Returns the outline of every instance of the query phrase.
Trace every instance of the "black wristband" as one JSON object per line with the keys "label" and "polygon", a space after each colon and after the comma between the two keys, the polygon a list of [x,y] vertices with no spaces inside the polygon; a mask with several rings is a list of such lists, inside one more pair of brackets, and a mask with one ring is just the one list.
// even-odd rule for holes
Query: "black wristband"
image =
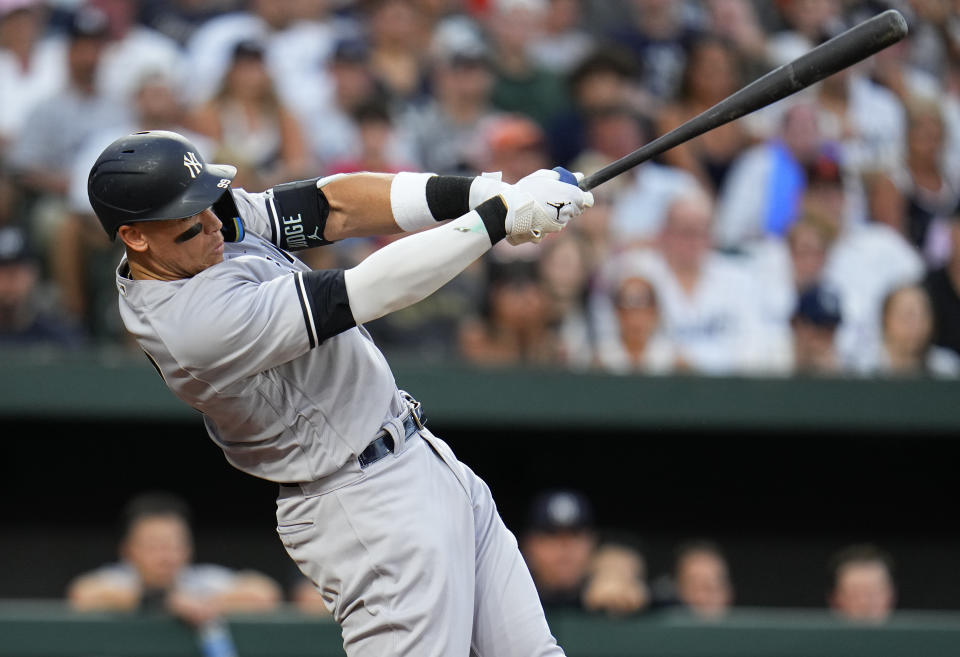
{"label": "black wristband", "polygon": [[506,237],[505,221],[507,213],[507,207],[502,197],[498,195],[485,201],[476,207],[476,211],[485,225],[486,231],[492,244],[495,244]]}
{"label": "black wristband", "polygon": [[470,189],[474,179],[470,177],[456,176],[433,176],[427,180],[425,191],[427,203],[432,216],[438,221],[456,218],[464,215],[470,211],[469,203]]}

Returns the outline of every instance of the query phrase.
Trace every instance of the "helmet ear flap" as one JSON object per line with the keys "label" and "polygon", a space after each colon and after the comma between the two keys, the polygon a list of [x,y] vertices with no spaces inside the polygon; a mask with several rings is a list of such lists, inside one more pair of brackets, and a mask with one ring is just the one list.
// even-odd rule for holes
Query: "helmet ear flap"
{"label": "helmet ear flap", "polygon": [[226,242],[239,242],[243,240],[245,233],[243,223],[231,190],[227,189],[213,205],[212,209],[222,223],[221,233],[222,233]]}

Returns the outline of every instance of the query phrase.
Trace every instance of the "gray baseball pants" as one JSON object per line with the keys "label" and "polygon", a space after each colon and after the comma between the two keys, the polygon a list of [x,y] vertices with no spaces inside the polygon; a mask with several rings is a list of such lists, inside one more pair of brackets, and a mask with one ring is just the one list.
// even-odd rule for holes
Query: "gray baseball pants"
{"label": "gray baseball pants", "polygon": [[422,656],[430,657],[560,657],[564,654],[549,631],[534,584],[512,533],[503,525],[487,485],[455,457],[448,445],[425,429],[404,441],[402,425],[388,427],[396,442],[394,453],[362,469],[355,460],[330,477],[296,488],[282,487],[278,503],[278,534],[292,559],[321,592],[328,608],[341,626],[345,652],[350,657]]}

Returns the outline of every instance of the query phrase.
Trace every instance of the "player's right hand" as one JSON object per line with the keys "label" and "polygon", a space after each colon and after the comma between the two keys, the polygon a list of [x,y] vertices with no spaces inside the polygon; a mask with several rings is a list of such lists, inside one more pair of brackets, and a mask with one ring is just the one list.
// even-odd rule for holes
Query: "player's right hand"
{"label": "player's right hand", "polygon": [[571,219],[581,214],[586,207],[591,207],[594,202],[592,194],[582,190],[570,180],[578,181],[583,178],[583,173],[573,174],[565,170],[551,170],[541,169],[525,177],[513,185],[505,186],[501,194],[507,204],[508,212],[506,221],[507,241],[514,245],[526,242],[539,242],[545,234],[562,230]]}

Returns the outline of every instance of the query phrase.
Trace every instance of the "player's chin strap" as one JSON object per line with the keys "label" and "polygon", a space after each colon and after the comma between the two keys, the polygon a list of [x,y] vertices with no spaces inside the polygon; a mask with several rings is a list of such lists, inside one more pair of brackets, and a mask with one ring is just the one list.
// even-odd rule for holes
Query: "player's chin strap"
{"label": "player's chin strap", "polygon": [[214,204],[212,208],[214,212],[221,221],[222,225],[221,232],[226,242],[239,242],[243,240],[245,235],[244,226],[237,207],[236,203],[233,198],[232,192],[228,188]]}

